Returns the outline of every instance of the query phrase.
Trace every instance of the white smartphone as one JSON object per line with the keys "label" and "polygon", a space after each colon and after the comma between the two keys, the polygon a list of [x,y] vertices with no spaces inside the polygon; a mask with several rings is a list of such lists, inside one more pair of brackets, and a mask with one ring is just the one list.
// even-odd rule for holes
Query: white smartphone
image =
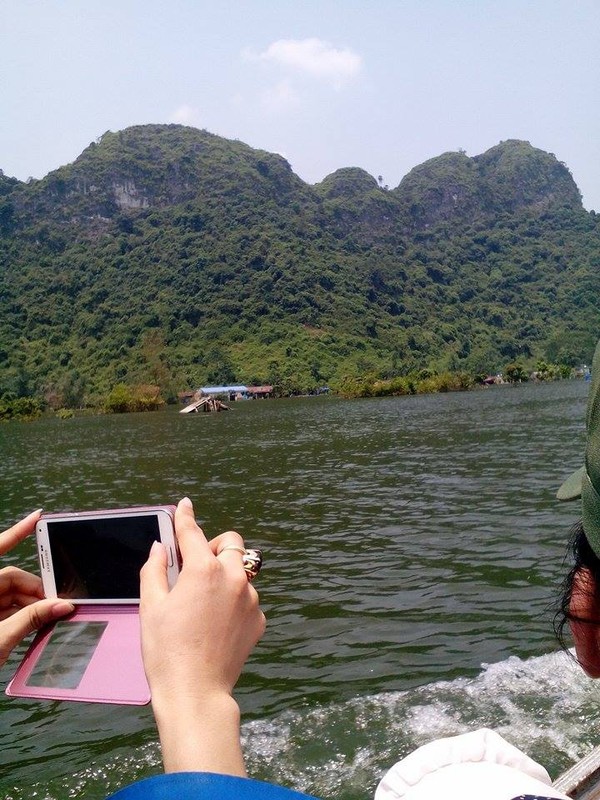
{"label": "white smartphone", "polygon": [[36,526],[37,547],[45,597],[67,598],[76,604],[138,604],[140,597],[140,569],[146,561],[153,541],[163,542],[167,552],[169,586],[173,585],[179,573],[179,560],[174,527],[174,506],[160,506],[110,510],[43,514]]}

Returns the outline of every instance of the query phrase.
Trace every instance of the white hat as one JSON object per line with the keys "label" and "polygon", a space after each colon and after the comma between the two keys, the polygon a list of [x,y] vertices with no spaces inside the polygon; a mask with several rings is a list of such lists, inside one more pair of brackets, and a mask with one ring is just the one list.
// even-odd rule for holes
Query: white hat
{"label": "white hat", "polygon": [[524,794],[569,800],[567,796],[553,789],[549,775],[543,767],[506,741],[497,733],[489,729],[481,729],[464,735],[436,740],[421,747],[394,765],[384,776],[375,792],[375,800],[482,800],[510,800]]}

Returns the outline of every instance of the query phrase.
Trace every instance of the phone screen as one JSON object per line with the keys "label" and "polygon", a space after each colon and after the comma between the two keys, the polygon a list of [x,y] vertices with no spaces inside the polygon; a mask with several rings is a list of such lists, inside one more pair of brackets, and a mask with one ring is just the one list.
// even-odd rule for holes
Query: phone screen
{"label": "phone screen", "polygon": [[160,541],[159,520],[155,514],[126,517],[99,517],[68,520],[48,521],[47,528],[54,573],[57,595],[64,598],[105,600],[118,599],[138,599],[140,594],[139,572],[146,560],[153,542]]}

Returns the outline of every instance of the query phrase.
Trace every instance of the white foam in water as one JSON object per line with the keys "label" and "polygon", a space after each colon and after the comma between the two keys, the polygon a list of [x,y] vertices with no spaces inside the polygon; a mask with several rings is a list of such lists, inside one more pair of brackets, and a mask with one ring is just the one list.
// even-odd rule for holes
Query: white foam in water
{"label": "white foam in water", "polygon": [[[262,777],[326,797],[335,797],[342,789],[345,797],[368,797],[384,771],[411,750],[435,738],[456,735],[485,726],[492,728],[546,766],[554,777],[591,749],[597,742],[600,717],[600,686],[586,677],[576,663],[563,652],[524,660],[516,657],[491,665],[485,665],[479,676],[433,683],[407,692],[387,693],[353,700],[341,705],[282,715],[269,723],[271,728],[286,737],[280,746],[277,735],[270,738],[271,749],[265,753],[263,741],[256,759],[253,738],[248,730],[246,750],[251,771],[260,772]],[[261,722],[257,722],[254,729],[260,741]]]}
{"label": "white foam in water", "polygon": [[[384,771],[411,750],[435,738],[455,735],[484,726],[492,728],[547,767],[554,777],[596,745],[600,732],[600,686],[586,677],[572,659],[562,652],[524,660],[516,657],[484,667],[477,677],[436,682],[408,691],[357,698],[344,703],[286,712],[268,720],[256,720],[243,725],[243,741],[250,775],[323,797],[369,798]],[[33,786],[6,796],[6,800],[34,797],[55,800],[67,797],[103,797],[128,782],[160,771],[160,757],[157,744],[140,747],[125,756],[121,753],[106,763],[93,765],[82,772],[53,783],[51,787]]]}
{"label": "white foam in water", "polygon": [[408,717],[414,738],[420,743],[433,737],[453,735],[473,729],[473,724],[491,726],[517,746],[529,752],[537,745],[562,753],[568,760],[573,761],[580,757],[588,748],[591,730],[596,727],[600,709],[599,687],[585,676],[578,666],[562,652],[523,661],[515,656],[501,663],[485,666],[483,672],[473,680],[460,679],[431,685],[419,691],[428,697],[428,704],[413,706]]}

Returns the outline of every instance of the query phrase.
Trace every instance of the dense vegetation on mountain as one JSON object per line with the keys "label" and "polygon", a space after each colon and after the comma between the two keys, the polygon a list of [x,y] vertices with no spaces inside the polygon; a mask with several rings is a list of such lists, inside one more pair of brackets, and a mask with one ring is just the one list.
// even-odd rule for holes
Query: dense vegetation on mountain
{"label": "dense vegetation on mountain", "polygon": [[516,361],[531,367],[538,358],[571,364],[589,360],[600,329],[596,298],[600,295],[600,216],[586,212],[568,169],[553,156],[521,141],[509,140],[474,158],[448,152],[415,168],[391,191],[361,169],[340,169],[313,187],[302,182],[282,157],[188,127],[148,125],[104,134],[74,161],[38,181],[20,182],[0,174],[0,396],[37,396],[57,405],[77,406],[84,400],[107,394],[117,383],[159,385],[165,395],[211,382],[273,383],[302,388],[338,382],[348,375],[403,376],[421,369],[493,373]]}

